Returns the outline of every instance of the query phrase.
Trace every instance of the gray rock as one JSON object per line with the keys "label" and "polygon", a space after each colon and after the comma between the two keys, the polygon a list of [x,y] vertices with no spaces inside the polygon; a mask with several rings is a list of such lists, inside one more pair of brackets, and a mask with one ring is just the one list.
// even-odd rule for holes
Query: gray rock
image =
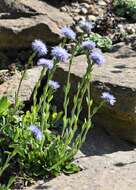
{"label": "gray rock", "polygon": [[81,3],[80,5],[81,7],[85,7],[87,9],[91,6],[87,3]]}
{"label": "gray rock", "polygon": [[[20,0],[18,1],[18,6],[22,7],[27,7],[29,11],[30,10],[33,10],[34,14],[36,14],[31,17],[26,15],[22,17],[23,16],[20,16],[16,18],[16,13],[14,12],[15,15],[13,19],[13,15],[10,11],[9,19],[0,19],[0,48],[7,48],[5,49],[12,48],[23,48],[30,47],[33,40],[37,38],[37,39],[41,39],[46,42],[49,43],[57,44],[60,40],[60,31],[59,31],[61,27],[66,25],[70,25],[74,24],[72,18],[67,14],[69,13],[64,13],[60,12],[57,8],[53,7],[45,2],[34,0],[24,1],[26,0]],[[17,11],[16,6],[13,6],[16,11]],[[23,12],[22,8],[19,9]]]}
{"label": "gray rock", "polygon": [[[42,67],[36,67],[38,68],[29,69],[26,74],[25,78],[22,83],[20,90],[19,97],[22,101],[29,101],[33,91],[34,87],[40,76],[41,68]],[[15,92],[17,92],[17,90],[21,76],[21,73],[17,71],[15,71],[17,72],[3,83],[0,86],[0,97],[4,96],[3,95],[8,97],[11,102],[14,103]],[[9,72],[7,71],[3,70],[5,71],[3,72]]]}
{"label": "gray rock", "polygon": [[0,12],[3,13],[10,13],[10,19],[14,17],[24,16],[28,15],[27,16],[29,15],[30,16],[37,14],[35,10],[31,7],[26,5],[19,1],[11,0],[0,0]]}
{"label": "gray rock", "polygon": [[83,7],[81,9],[81,13],[85,15],[89,12],[88,11],[87,8]]}
{"label": "gray rock", "polygon": [[65,12],[67,12],[67,8],[66,7],[62,7],[61,6],[60,11]]}

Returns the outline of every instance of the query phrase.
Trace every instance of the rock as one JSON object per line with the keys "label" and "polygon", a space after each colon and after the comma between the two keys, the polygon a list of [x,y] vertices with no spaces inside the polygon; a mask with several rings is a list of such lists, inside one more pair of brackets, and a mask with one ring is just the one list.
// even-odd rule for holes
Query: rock
{"label": "rock", "polygon": [[87,9],[91,6],[87,3],[81,3],[80,5],[81,7],[85,7]]}
{"label": "rock", "polygon": [[92,3],[88,9],[88,14],[89,14],[93,15],[98,16],[98,11],[96,6],[93,2],[93,5]]}
{"label": "rock", "polygon": [[[74,24],[72,18],[67,14],[69,13],[64,13],[60,12],[57,8],[53,7],[45,2],[34,0],[24,1],[26,0],[18,0],[18,6],[22,7],[27,7],[28,10],[33,10],[34,15],[30,17],[30,15],[26,16],[26,14],[24,17],[20,16],[16,18],[16,12],[14,12],[14,18],[12,18],[13,16],[12,12],[10,12],[9,19],[4,19],[4,18],[0,20],[0,48],[6,48],[4,49],[13,48],[23,48],[30,47],[33,40],[37,38],[37,39],[41,39],[46,42],[49,43],[57,44],[59,41],[60,34],[59,30],[61,26],[70,25]],[[12,6],[14,7],[13,9],[17,11],[16,6]],[[23,12],[21,8],[19,9]]]}
{"label": "rock", "polygon": [[82,21],[80,20],[85,21],[85,17],[83,16],[76,16],[73,18],[78,24],[78,21]]}
{"label": "rock", "polygon": [[88,12],[88,10],[84,7],[82,7],[80,12],[82,12],[80,13],[86,15]]}
{"label": "rock", "polygon": [[[136,77],[135,64],[136,57],[135,51],[133,51],[127,46],[123,43],[115,45],[111,53],[105,54],[106,59],[106,63],[101,67],[95,66],[93,73],[93,90],[92,92],[96,103],[100,102],[100,97],[102,92],[107,91],[111,92],[116,98],[117,102],[113,107],[106,105],[99,113],[95,118],[95,122],[99,125],[99,124],[106,128],[107,131],[120,137],[136,144],[136,80],[135,75]],[[86,62],[84,56],[80,56],[75,59],[75,64],[73,64],[71,73],[72,75],[72,95],[71,100],[73,96],[75,92],[76,83],[83,75],[85,71],[86,67]],[[66,74],[68,69],[66,64],[61,64],[61,67],[56,74],[55,80],[59,81],[60,83],[64,83]],[[60,106],[63,97],[61,92],[59,92],[58,99],[56,95],[56,103]],[[83,114],[86,114],[86,110],[84,110]]]}
{"label": "rock", "polygon": [[[29,101],[33,91],[34,87],[40,76],[41,68],[42,67],[36,67],[38,68],[29,69],[26,74],[26,76],[22,83],[20,90],[19,97],[22,101]],[[17,90],[20,80],[21,76],[20,72],[15,71],[17,72],[16,73],[8,78],[7,78],[6,82],[2,83],[0,86],[0,97],[4,96],[3,95],[8,97],[11,102],[14,103],[15,92],[17,92]],[[4,70],[5,73],[9,72],[5,70]]]}
{"label": "rock", "polygon": [[74,13],[77,13],[77,15],[80,11],[80,9],[76,8],[78,9],[74,9],[70,12]]}
{"label": "rock", "polygon": [[98,5],[102,6],[106,6],[107,4],[105,1],[101,0],[99,0],[98,3]]}
{"label": "rock", "polygon": [[0,69],[4,69],[7,68],[10,63],[10,60],[9,59],[4,53],[0,52]]}
{"label": "rock", "polygon": [[97,17],[93,15],[88,15],[87,18],[87,20],[92,21],[94,21],[94,23],[97,19]]}
{"label": "rock", "polygon": [[86,3],[90,4],[90,0],[77,0],[81,3]]}
{"label": "rock", "polygon": [[131,27],[133,26],[128,26],[126,29],[126,30],[128,33],[129,34],[134,34],[136,32],[135,28]]}
{"label": "rock", "polygon": [[67,12],[67,8],[66,7],[62,7],[61,6],[60,11],[65,12]]}
{"label": "rock", "polygon": [[19,1],[11,0],[0,0],[0,12],[2,13],[6,12],[4,13],[8,13],[12,14],[10,16],[10,18],[15,17],[28,15],[31,16],[36,14],[36,12],[33,8],[26,5]]}

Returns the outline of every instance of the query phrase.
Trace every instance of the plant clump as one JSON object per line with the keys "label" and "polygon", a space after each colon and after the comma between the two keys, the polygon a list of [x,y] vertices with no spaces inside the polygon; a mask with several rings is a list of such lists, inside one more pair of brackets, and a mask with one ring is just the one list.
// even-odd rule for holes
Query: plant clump
{"label": "plant clump", "polygon": [[[53,47],[51,51],[52,59],[46,59],[48,48],[41,40],[36,40],[32,43],[33,53],[29,60],[29,65],[36,58],[37,62],[37,66],[42,66],[41,76],[40,77],[36,84],[33,95],[33,103],[30,109],[25,112],[23,110],[23,105],[19,97],[20,87],[25,76],[26,70],[22,73],[22,77],[16,94],[15,95],[15,102],[13,105],[8,101],[7,97],[0,98],[0,180],[1,182],[0,189],[4,190],[9,189],[21,178],[25,181],[32,181],[29,179],[47,178],[59,175],[61,172],[68,173],[73,173],[80,170],[79,166],[75,165],[73,162],[74,157],[84,142],[89,129],[92,128],[92,118],[107,101],[112,107],[117,100],[108,92],[103,92],[101,97],[102,99],[100,103],[96,108],[94,105],[94,101],[91,96],[91,91],[92,71],[95,64],[99,66],[105,63],[104,55],[101,50],[97,48],[95,42],[89,40],[85,42],[84,35],[77,36],[72,29],[66,27],[61,29],[62,39],[62,43],[58,46]],[[77,91],[73,98],[73,106],[68,114],[69,102],[69,96],[71,88],[70,77],[71,67],[75,56],[78,50],[79,46],[85,55],[88,65],[81,81],[77,85]],[[69,68],[67,80],[64,86],[53,79],[54,74],[60,63],[65,62]],[[63,110],[59,110],[51,104],[56,91],[60,88],[63,88],[64,92],[64,100],[62,103]],[[82,106],[83,100],[86,100],[87,108],[88,112],[82,123],[78,121],[82,110]],[[37,96],[42,79],[46,74],[47,80],[43,88],[43,92],[38,101]],[[88,37],[90,36],[92,25],[89,23],[82,23],[82,30],[87,33]],[[65,43],[70,40],[70,41],[75,42],[70,54],[65,47]]]}

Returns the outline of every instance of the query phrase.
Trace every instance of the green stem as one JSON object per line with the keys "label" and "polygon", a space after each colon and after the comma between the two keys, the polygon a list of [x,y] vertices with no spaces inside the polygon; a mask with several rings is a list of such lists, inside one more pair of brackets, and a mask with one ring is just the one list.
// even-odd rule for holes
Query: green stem
{"label": "green stem", "polygon": [[15,95],[15,110],[17,108],[18,104],[18,99],[21,86],[23,80],[25,76],[26,72],[27,69],[25,67],[25,70],[24,70],[20,80],[19,85],[17,91]]}
{"label": "green stem", "polygon": [[0,177],[1,177],[3,173],[9,165],[10,160],[15,156],[16,152],[16,151],[15,149],[9,157],[9,154],[2,168],[0,168]]}
{"label": "green stem", "polygon": [[64,97],[64,102],[63,106],[64,112],[64,116],[63,121],[65,118],[65,122],[63,122],[63,126],[62,135],[63,137],[66,128],[67,126],[67,121],[68,123],[67,118],[68,112],[67,114],[68,110],[68,103],[69,99],[68,96],[70,88],[70,80],[71,68],[75,54],[78,44],[78,42],[73,49],[72,51],[72,55],[70,60],[69,63],[68,75],[67,80],[65,92]]}
{"label": "green stem", "polygon": [[32,65],[33,58],[35,57],[36,53],[34,52],[30,57],[28,61],[27,67],[26,65],[25,68],[21,77],[17,91],[15,94],[15,111],[18,105],[18,99],[20,90],[22,83],[23,80],[25,76],[27,69],[29,65]]}
{"label": "green stem", "polygon": [[53,69],[49,71],[48,79],[47,80],[46,84],[44,88],[43,95],[41,96],[39,106],[39,111],[41,108],[41,115],[42,113],[41,120],[41,126],[42,132],[44,127],[47,123],[47,121],[45,119],[45,110],[48,97],[49,98],[48,90],[49,86],[48,85],[49,79],[50,81],[53,77],[55,70],[56,72],[57,64],[58,63],[55,59],[54,61],[54,65]]}

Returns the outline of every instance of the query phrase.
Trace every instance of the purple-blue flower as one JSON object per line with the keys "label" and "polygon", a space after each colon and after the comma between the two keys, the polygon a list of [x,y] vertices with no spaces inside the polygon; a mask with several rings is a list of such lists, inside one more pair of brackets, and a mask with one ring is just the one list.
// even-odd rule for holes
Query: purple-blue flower
{"label": "purple-blue flower", "polygon": [[85,32],[88,34],[90,34],[91,33],[93,28],[94,28],[94,23],[89,21],[80,21],[79,24],[80,28]]}
{"label": "purple-blue flower", "polygon": [[96,49],[98,50],[94,50],[91,54],[91,58],[93,61],[94,62],[99,65],[100,65],[104,64],[105,60],[102,52],[100,51],[102,50]]}
{"label": "purple-blue flower", "polygon": [[30,129],[33,134],[36,138],[38,140],[42,140],[43,135],[41,131],[38,127],[34,125],[30,125]]}
{"label": "purple-blue flower", "polygon": [[82,43],[82,47],[86,49],[91,50],[95,48],[96,46],[95,42],[88,40],[87,41],[83,41]]}
{"label": "purple-blue flower", "polygon": [[68,60],[69,56],[68,52],[64,49],[58,46],[55,47],[54,46],[51,52],[52,56],[53,56],[58,60],[62,62],[66,62]]}
{"label": "purple-blue flower", "polygon": [[51,60],[43,58],[42,58],[38,60],[37,65],[40,66],[40,65],[44,66],[49,69],[52,69],[53,68],[53,64]]}
{"label": "purple-blue flower", "polygon": [[75,40],[76,36],[76,33],[69,27],[63,27],[61,30],[61,34],[69,39],[74,40]]}
{"label": "purple-blue flower", "polygon": [[46,55],[48,51],[47,52],[47,48],[45,44],[40,40],[37,40],[37,39],[32,42],[32,47],[35,52],[40,56]]}
{"label": "purple-blue flower", "polygon": [[60,86],[58,82],[51,80],[49,80],[48,85],[55,90],[59,88],[60,88]]}
{"label": "purple-blue flower", "polygon": [[114,106],[113,105],[115,104],[116,100],[116,98],[108,92],[103,92],[101,98],[110,103],[110,105]]}

